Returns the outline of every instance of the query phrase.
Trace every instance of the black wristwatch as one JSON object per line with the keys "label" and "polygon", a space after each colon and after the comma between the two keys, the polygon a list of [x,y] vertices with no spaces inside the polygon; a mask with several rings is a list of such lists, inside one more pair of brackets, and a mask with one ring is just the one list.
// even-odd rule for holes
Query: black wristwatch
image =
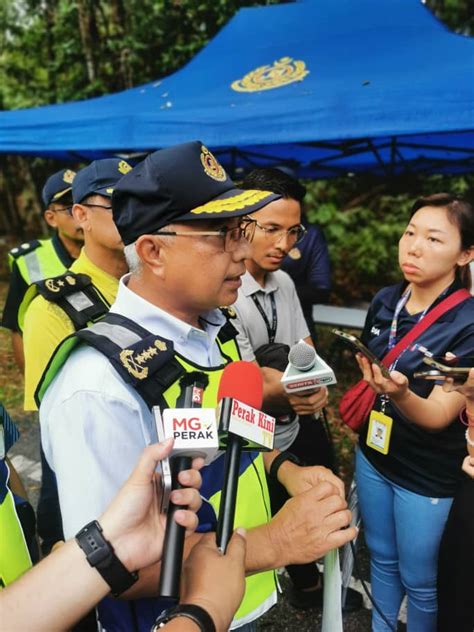
{"label": "black wristwatch", "polygon": [[274,458],[271,464],[269,472],[269,476],[274,479],[278,480],[277,474],[279,469],[283,462],[289,461],[297,465],[301,465],[301,461],[299,460],[297,456],[287,451],[282,451],[278,456]]}
{"label": "black wristwatch", "polygon": [[87,560],[91,567],[95,568],[110,587],[111,591],[114,596],[118,596],[133,585],[138,579],[138,573],[134,572],[129,572],[115,554],[114,550],[111,544],[104,538],[102,529],[100,525],[97,521],[92,521],[84,527],[76,534],[75,539],[79,546],[84,551]]}
{"label": "black wristwatch", "polygon": [[171,620],[177,617],[182,616],[187,617],[197,624],[201,631],[202,632],[216,632],[215,624],[207,611],[199,606],[191,604],[179,604],[166,610],[158,616],[152,629],[151,632],[157,632],[167,624]]}

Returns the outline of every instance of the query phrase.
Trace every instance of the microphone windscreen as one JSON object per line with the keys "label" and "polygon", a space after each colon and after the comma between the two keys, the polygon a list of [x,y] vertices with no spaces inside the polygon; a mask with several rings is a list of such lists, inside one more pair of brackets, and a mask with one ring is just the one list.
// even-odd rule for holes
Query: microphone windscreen
{"label": "microphone windscreen", "polygon": [[236,399],[245,404],[257,409],[261,409],[263,398],[263,378],[260,370],[255,363],[244,361],[236,361],[229,364],[225,367],[220,381],[217,400],[219,401],[224,398]]}
{"label": "microphone windscreen", "polygon": [[313,367],[316,361],[316,352],[314,347],[301,340],[291,347],[288,357],[289,363],[295,368],[300,371],[308,371]]}

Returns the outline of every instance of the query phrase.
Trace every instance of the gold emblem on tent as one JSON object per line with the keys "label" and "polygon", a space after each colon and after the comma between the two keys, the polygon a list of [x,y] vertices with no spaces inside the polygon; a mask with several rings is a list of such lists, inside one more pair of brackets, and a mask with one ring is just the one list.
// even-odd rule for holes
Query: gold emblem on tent
{"label": "gold emblem on tent", "polygon": [[146,364],[149,361],[161,351],[166,351],[167,347],[166,343],[158,339],[154,341],[154,346],[151,346],[140,353],[134,355],[134,351],[130,349],[126,349],[122,350],[119,356],[123,366],[131,375],[140,380],[145,379],[148,375],[149,370]]}
{"label": "gold emblem on tent", "polygon": [[211,152],[203,145],[201,148],[201,153],[200,158],[206,174],[210,177],[217,181],[226,181],[227,175],[224,169],[217,160]]}
{"label": "gold emblem on tent", "polygon": [[118,171],[124,175],[132,170],[132,168],[125,160],[121,160],[118,165]]}
{"label": "gold emblem on tent", "polygon": [[241,79],[235,81],[231,84],[231,88],[238,92],[253,92],[272,89],[284,86],[294,82],[302,81],[308,75],[310,71],[306,69],[306,65],[304,61],[294,60],[290,57],[284,57],[270,65],[261,66],[250,72]]}
{"label": "gold emblem on tent", "polygon": [[65,183],[72,184],[76,174],[74,171],[70,170],[66,170],[63,175],[63,180]]}

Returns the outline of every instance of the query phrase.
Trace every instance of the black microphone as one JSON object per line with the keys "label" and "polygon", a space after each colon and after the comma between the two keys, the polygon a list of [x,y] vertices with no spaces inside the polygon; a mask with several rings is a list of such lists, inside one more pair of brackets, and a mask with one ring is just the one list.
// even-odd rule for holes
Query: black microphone
{"label": "black microphone", "polygon": [[241,456],[242,450],[253,450],[272,449],[275,419],[257,409],[262,406],[263,394],[263,378],[256,364],[244,361],[232,362],[225,367],[219,387],[218,399],[220,403],[219,426],[219,438],[221,447],[226,447],[224,467],[224,481],[221,496],[216,534],[217,546],[224,554],[233,531]]}
{"label": "black microphone", "polygon": [[[200,456],[208,460],[218,451],[218,441],[214,409],[202,409],[203,392],[209,383],[206,373],[192,372],[185,375],[180,381],[181,391],[175,409],[164,409],[162,416],[162,433],[165,438],[173,436],[175,440],[173,451],[170,457],[171,483],[171,490],[183,488],[177,479],[179,472],[191,468],[193,458]],[[169,502],[159,583],[159,594],[173,602],[179,600],[179,588],[184,548],[185,528],[175,522],[174,517],[175,512],[183,507]],[[201,409],[197,412],[193,412],[194,409]]]}

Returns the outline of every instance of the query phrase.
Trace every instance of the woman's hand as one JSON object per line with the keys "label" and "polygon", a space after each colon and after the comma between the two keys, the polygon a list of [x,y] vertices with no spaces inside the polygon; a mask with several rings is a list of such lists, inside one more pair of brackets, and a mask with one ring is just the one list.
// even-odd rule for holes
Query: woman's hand
{"label": "woman's hand", "polygon": [[409,385],[408,378],[399,371],[390,371],[390,378],[385,378],[382,373],[381,369],[375,364],[371,364],[369,360],[359,352],[356,356],[357,362],[362,373],[363,379],[368,382],[374,391],[379,394],[387,394],[392,400],[396,401],[404,398],[409,393]]}
{"label": "woman's hand", "polygon": [[462,468],[464,472],[474,479],[474,456],[466,456],[463,462]]}
{"label": "woman's hand", "polygon": [[468,374],[466,381],[463,383],[454,382],[453,378],[445,378],[443,385],[443,390],[450,392],[455,390],[459,392],[465,396],[467,400],[471,401],[474,407],[474,367]]}

